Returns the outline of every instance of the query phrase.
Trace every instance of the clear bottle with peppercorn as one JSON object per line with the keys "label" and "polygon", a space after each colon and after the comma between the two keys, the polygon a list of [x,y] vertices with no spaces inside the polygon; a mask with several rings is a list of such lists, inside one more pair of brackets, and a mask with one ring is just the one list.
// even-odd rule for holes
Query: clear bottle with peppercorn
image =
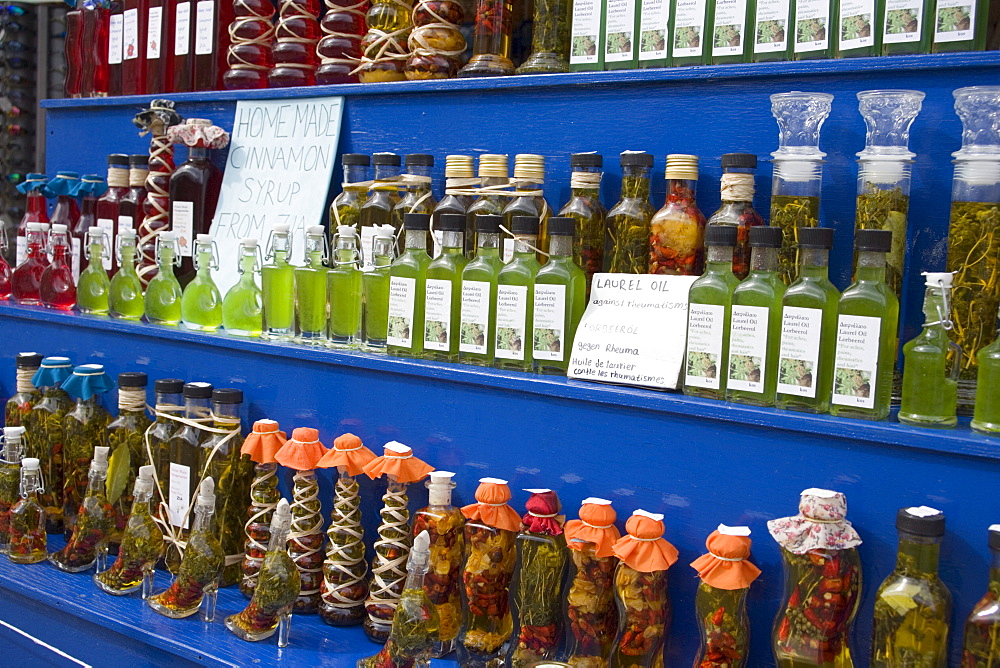
{"label": "clear bottle with peppercorn", "polygon": [[696,196],[698,173],[698,156],[683,154],[667,155],[666,178],[667,193],[665,205],[652,217],[650,224],[650,238],[649,273],[671,275],[700,275],[704,268],[704,238],[705,218],[697,207]]}
{"label": "clear bottle with peppercorn", "polygon": [[281,496],[278,490],[277,461],[274,456],[287,440],[284,432],[280,430],[277,422],[267,419],[255,421],[252,431],[245,439],[240,454],[249,456],[254,463],[254,476],[250,488],[250,503],[244,528],[245,537],[242,576],[239,587],[245,597],[251,598],[256,588],[258,575],[270,542],[270,525],[275,508]]}
{"label": "clear bottle with peppercorn", "polygon": [[115,512],[105,493],[108,465],[109,447],[98,446],[94,448],[94,456],[89,469],[87,492],[77,511],[72,534],[63,549],[49,555],[49,561],[61,571],[75,573],[95,567],[98,573],[105,571],[108,543],[115,525]]}
{"label": "clear bottle with peppercorn", "polygon": [[473,36],[473,55],[468,64],[458,72],[458,77],[482,77],[511,75],[515,73],[514,66],[510,59],[513,27],[513,4],[511,0],[477,0]]}
{"label": "clear bottle with peppercorn", "polygon": [[757,155],[745,153],[728,153],[721,156],[723,172],[721,180],[721,207],[708,219],[707,226],[722,225],[736,226],[738,232],[733,257],[733,273],[741,281],[749,274],[750,257],[749,232],[752,227],[765,224],[763,219],[753,206],[753,199],[755,190],[754,171],[757,166]]}
{"label": "clear bottle with peppercorn", "polygon": [[327,10],[319,24],[324,35],[317,45],[317,54],[321,62],[316,71],[316,82],[320,85],[355,83],[359,81],[355,68],[362,55],[361,41],[367,31],[366,14],[370,6],[369,0],[324,0]]}
{"label": "clear bottle with peppercorn", "polygon": [[573,260],[586,274],[586,298],[589,299],[593,275],[602,271],[606,217],[607,213],[600,200],[603,158],[599,153],[572,153],[570,160],[572,170],[570,182],[571,194],[570,200],[559,210],[558,216],[573,218],[576,222],[576,232],[573,245]]}

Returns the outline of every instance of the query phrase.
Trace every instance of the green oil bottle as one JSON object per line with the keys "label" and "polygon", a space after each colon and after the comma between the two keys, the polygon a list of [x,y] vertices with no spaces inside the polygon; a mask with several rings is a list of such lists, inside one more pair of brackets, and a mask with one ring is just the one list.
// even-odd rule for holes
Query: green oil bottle
{"label": "green oil bottle", "polygon": [[977,356],[978,371],[975,407],[971,427],[977,432],[989,435],[1000,435],[1000,327],[998,327],[997,336],[993,342],[980,350]]}
{"label": "green oil bottle", "polygon": [[282,223],[274,226],[271,235],[270,246],[266,259],[270,262],[261,268],[261,277],[263,297],[263,326],[266,337],[275,340],[291,340],[294,335],[294,268],[288,263],[291,252],[291,242],[288,225]]}
{"label": "green oil bottle", "polygon": [[222,324],[228,335],[255,338],[261,336],[263,329],[263,315],[262,290],[258,287],[256,277],[260,264],[258,263],[259,253],[257,238],[248,238],[241,241],[238,267],[240,276],[238,281],[225,295],[222,305]]}
{"label": "green oil bottle", "polygon": [[459,362],[480,366],[491,366],[494,360],[498,275],[503,266],[499,253],[499,227],[503,222],[503,216],[495,214],[475,215],[475,234],[478,246],[475,257],[463,270],[459,341]]}
{"label": "green oil bottle", "polygon": [[211,271],[218,268],[218,258],[211,236],[207,234],[198,234],[195,241],[195,263],[196,275],[184,289],[181,304],[182,321],[186,328],[198,331],[216,331],[222,324],[222,296],[211,275]]}
{"label": "green oil bottle", "polygon": [[329,313],[328,334],[331,346],[337,348],[355,348],[361,343],[362,309],[362,287],[361,256],[358,246],[358,237],[355,227],[344,225],[339,227],[333,238],[334,248],[332,261],[328,274]]}
{"label": "green oil bottle", "polygon": [[395,256],[395,231],[391,225],[382,225],[375,228],[372,247],[370,251],[374,264],[362,274],[363,304],[362,333],[364,349],[371,352],[385,352],[387,343],[390,284],[390,267]]}
{"label": "green oil bottle", "polygon": [[115,318],[138,321],[142,318],[144,311],[143,288],[141,280],[137,273],[136,234],[133,230],[126,228],[118,233],[118,244],[117,253],[119,268],[110,282],[109,291],[109,305],[110,315]]}
{"label": "green oil bottle", "polygon": [[325,345],[327,338],[328,303],[327,286],[327,269],[324,265],[326,244],[324,228],[320,225],[307,227],[306,234],[305,249],[308,265],[294,268],[296,334],[298,342],[319,345]]}
{"label": "green oil bottle", "polygon": [[[437,204],[432,191],[432,172],[434,164],[434,156],[427,154],[407,154],[404,159],[406,171],[400,178],[403,188],[403,195],[393,209],[393,227],[398,230],[402,229],[403,218],[406,213],[423,213],[432,214]],[[433,248],[433,241],[429,239],[427,247],[429,251]]]}
{"label": "green oil bottle", "polygon": [[[393,224],[393,210],[400,199],[399,193],[401,184],[399,175],[401,162],[400,156],[390,152],[374,153],[372,160],[374,171],[374,180],[367,199],[361,207],[359,220],[362,250],[371,247],[375,226]],[[401,229],[396,227],[397,237],[401,236]]]}
{"label": "green oil bottle", "polygon": [[551,217],[548,222],[549,244],[549,260],[535,275],[532,334],[534,369],[538,374],[565,375],[577,328],[587,305],[587,278],[585,272],[575,264],[573,257],[573,246],[577,220],[570,217]]}
{"label": "green oil bottle", "polygon": [[537,260],[536,242],[540,220],[534,216],[514,216],[510,229],[514,236],[515,242],[512,260],[499,271],[497,278],[495,357],[494,366],[499,369],[516,370],[530,372],[534,369],[531,351],[531,344],[528,339],[528,328],[533,322],[533,293],[535,276],[541,267]]}
{"label": "green oil bottle", "polygon": [[425,302],[426,272],[431,260],[426,251],[427,240],[430,223],[430,215],[420,213],[404,214],[405,251],[391,264],[388,310],[387,351],[390,355],[405,357],[419,357],[423,355],[424,310]]}
{"label": "green oil bottle", "polygon": [[341,224],[356,228],[360,228],[360,211],[363,204],[366,200],[369,186],[368,177],[371,161],[368,155],[352,153],[342,155],[341,160],[343,171],[342,191],[336,196],[331,204],[329,213],[330,229],[334,234]]}
{"label": "green oil bottle", "polygon": [[77,305],[81,313],[99,315],[107,315],[110,310],[110,282],[107,272],[102,265],[106,254],[110,253],[105,247],[106,240],[104,228],[96,226],[88,228],[87,239],[86,256],[89,260],[88,265],[81,274],[77,286]]}
{"label": "green oil bottle", "polygon": [[174,267],[180,265],[181,258],[176,233],[169,231],[158,232],[156,244],[158,272],[149,282],[144,297],[144,310],[146,319],[152,324],[177,325],[181,320],[181,304],[182,290],[174,272]]}
{"label": "green oil bottle", "polygon": [[459,335],[462,299],[462,275],[468,261],[464,254],[464,233],[467,217],[463,214],[444,214],[439,217],[436,230],[442,233],[441,254],[428,265],[426,274],[424,339],[423,344],[425,358],[440,361],[457,362],[459,354]]}

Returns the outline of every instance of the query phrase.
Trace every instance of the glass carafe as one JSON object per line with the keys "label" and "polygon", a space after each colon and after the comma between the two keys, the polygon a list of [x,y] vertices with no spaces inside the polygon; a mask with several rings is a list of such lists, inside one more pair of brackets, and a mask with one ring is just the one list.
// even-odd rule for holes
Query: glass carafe
{"label": "glass carafe", "polygon": [[180,266],[181,260],[178,242],[174,232],[160,232],[157,241],[157,254],[158,272],[150,281],[145,293],[144,301],[146,319],[153,324],[176,325],[181,322],[181,302],[182,290],[174,272],[174,266]]}
{"label": "glass carafe", "polygon": [[49,237],[49,251],[52,257],[50,262],[43,271],[40,278],[39,294],[42,302],[46,307],[61,310],[72,310],[76,304],[77,293],[72,270],[70,263],[68,233],[66,225],[54,224]]}
{"label": "glass carafe", "polygon": [[181,319],[186,328],[197,331],[215,331],[222,325],[222,297],[211,275],[211,271],[219,269],[218,254],[213,240],[209,234],[198,234],[195,244],[195,276],[185,288],[181,300]]}
{"label": "glass carafe", "polygon": [[222,323],[228,335],[257,338],[261,335],[263,327],[262,302],[262,290],[258,287],[256,277],[260,269],[259,250],[255,237],[241,240],[238,264],[240,279],[227,293],[222,303]]}

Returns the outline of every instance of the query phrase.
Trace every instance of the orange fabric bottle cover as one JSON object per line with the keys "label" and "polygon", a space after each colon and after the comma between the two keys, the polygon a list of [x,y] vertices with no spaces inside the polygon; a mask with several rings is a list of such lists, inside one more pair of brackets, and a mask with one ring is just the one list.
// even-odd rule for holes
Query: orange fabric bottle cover
{"label": "orange fabric bottle cover", "polygon": [[469,520],[478,521],[495,528],[511,531],[519,531],[522,522],[516,511],[507,504],[511,497],[511,493],[506,480],[494,478],[482,478],[475,494],[477,503],[462,507],[462,512]]}
{"label": "orange fabric bottle cover", "polygon": [[604,499],[591,497],[584,500],[579,511],[579,519],[566,522],[564,527],[568,548],[580,550],[588,543],[595,544],[595,556],[601,558],[614,556],[613,546],[621,537],[620,533],[614,523],[618,517],[611,505],[611,501]]}
{"label": "orange fabric bottle cover", "polygon": [[526,514],[521,518],[526,530],[535,533],[543,533],[552,536],[560,536],[563,532],[563,523],[566,519],[560,513],[561,505],[556,493],[549,489],[523,489],[531,494],[526,504]]}
{"label": "orange fabric bottle cover", "polygon": [[326,452],[326,448],[319,442],[319,433],[317,429],[300,427],[295,429],[292,434],[292,438],[288,440],[276,454],[275,459],[282,465],[299,471],[303,471],[315,469],[318,462]]}
{"label": "orange fabric bottle cover", "polygon": [[334,440],[333,447],[326,452],[317,464],[317,468],[330,468],[343,466],[348,475],[355,476],[362,473],[366,465],[377,457],[369,448],[364,446],[360,438],[352,433],[345,433]]}
{"label": "orange fabric bottle cover", "polygon": [[398,482],[406,484],[419,481],[428,475],[435,468],[414,456],[410,447],[396,441],[392,441],[384,445],[384,455],[374,459],[364,466],[364,473],[373,479],[386,475],[393,476]]}
{"label": "orange fabric bottle cover", "polygon": [[241,449],[241,454],[249,455],[251,460],[259,464],[276,463],[275,454],[283,446],[287,439],[285,432],[279,430],[279,425],[275,420],[263,419],[255,422],[251,433],[247,436]]}
{"label": "orange fabric bottle cover", "polygon": [[678,559],[678,550],[661,536],[664,534],[663,515],[636,509],[626,524],[627,534],[614,544],[613,551],[627,566],[637,571],[649,573],[669,569]]}
{"label": "orange fabric bottle cover", "polygon": [[712,533],[705,542],[708,552],[691,563],[701,579],[707,584],[718,589],[735,590],[747,588],[761,573],[760,569],[748,560],[751,548],[750,529],[744,526],[732,527],[720,524],[717,530]]}

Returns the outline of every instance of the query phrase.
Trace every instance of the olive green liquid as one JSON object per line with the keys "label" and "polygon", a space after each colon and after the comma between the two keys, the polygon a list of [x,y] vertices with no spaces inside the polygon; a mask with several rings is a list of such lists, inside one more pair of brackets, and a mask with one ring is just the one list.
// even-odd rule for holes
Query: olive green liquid
{"label": "olive green liquid", "polygon": [[571,199],[557,214],[562,217],[572,217],[576,222],[576,232],[573,245],[573,260],[585,273],[587,281],[586,295],[589,300],[593,275],[603,270],[603,260],[606,212],[600,201],[599,190],[595,188],[573,188]]}
{"label": "olive green liquid", "polygon": [[354,249],[337,249],[335,266],[328,271],[328,286],[330,303],[329,324],[329,336],[331,344],[336,347],[353,347],[360,342],[362,310],[362,272],[356,267]]}
{"label": "olive green liquid", "polygon": [[121,265],[118,271],[111,280],[109,288],[109,308],[111,317],[132,320],[140,320],[144,312],[143,293],[142,285],[135,268],[135,246],[121,246]]}
{"label": "olive green liquid", "polygon": [[[489,366],[493,364],[495,345],[497,288],[499,273],[504,266],[499,255],[499,233],[479,233],[479,247],[475,258],[465,268],[462,274],[463,309],[461,315],[459,357],[459,362],[480,366]],[[487,313],[486,322],[476,322],[473,309],[464,306],[467,299],[480,303],[485,300]]]}
{"label": "olive green liquid", "polygon": [[[407,315],[404,308],[401,315],[389,315],[387,343],[387,354],[404,357],[419,357],[423,355],[424,310],[426,279],[426,273],[431,260],[426,251],[427,230],[406,230],[406,251],[394,261],[390,268],[390,296],[389,300],[390,312],[393,308],[393,300],[391,287],[393,278],[411,279],[406,284],[412,295],[412,310]],[[409,339],[409,346],[398,342],[393,344],[393,338],[397,341]]]}
{"label": "olive green liquid", "polygon": [[294,268],[296,316],[296,331],[299,339],[306,342],[321,342],[326,339],[327,311],[328,307],[327,294],[327,270],[322,263],[322,250],[309,251],[309,266]]}
{"label": "olive green liquid", "polygon": [[215,331],[222,325],[222,297],[211,276],[212,252],[198,250],[198,268],[195,278],[185,287],[181,301],[182,320],[186,328],[201,331]]}
{"label": "olive green liquid", "polygon": [[[946,367],[946,362],[950,347],[948,333],[941,324],[925,325],[921,333],[903,346],[904,364],[902,384],[902,398],[898,418],[901,423],[917,426],[943,428],[951,428],[957,424],[957,380],[951,377]],[[924,305],[925,323],[939,322],[945,316],[945,301],[940,289],[927,288]]]}
{"label": "olive green liquid", "polygon": [[[468,261],[464,254],[463,234],[459,232],[444,231],[442,253],[428,265],[426,273],[427,285],[425,297],[424,358],[441,361],[457,362],[459,354],[459,334],[461,314],[462,276]],[[446,322],[444,319],[432,320],[429,315],[435,312],[435,305],[437,310],[447,310],[449,316]],[[430,282],[443,280],[451,289],[444,289],[444,284]],[[442,303],[435,304],[434,300],[441,301],[446,295],[447,299]]]}
{"label": "olive green liquid", "polygon": [[[537,260],[535,251],[527,245],[534,245],[536,239],[532,236],[524,236],[524,242],[517,241],[512,260],[501,269],[497,277],[498,290],[495,358],[494,363],[495,368],[531,372],[533,368],[532,346],[529,329],[533,321],[533,289],[535,276],[541,268]],[[512,308],[513,297],[504,298],[502,286],[515,286],[525,288],[523,296],[515,298],[523,301],[524,316],[522,320],[517,314],[519,309]]]}
{"label": "olive green liquid", "polygon": [[604,263],[607,271],[612,273],[645,274],[649,272],[649,254],[650,222],[655,211],[649,201],[650,182],[646,168],[625,167],[622,179],[622,200],[607,214],[607,237],[605,243]]}
{"label": "olive green liquid", "polygon": [[724,308],[723,323],[722,348],[715,360],[710,353],[687,351],[685,364],[686,376],[699,376],[718,379],[718,388],[711,388],[685,383],[683,389],[685,395],[721,400],[725,399],[729,345],[732,293],[740,282],[732,272],[733,250],[731,246],[711,246],[707,248],[708,259],[705,273],[693,282],[689,291],[689,305],[705,305],[720,306]]}
{"label": "olive green liquid", "polygon": [[[394,228],[398,231],[402,229],[403,223],[403,218],[406,213],[417,213],[432,214],[437,205],[432,193],[430,184],[421,184],[416,186],[408,185],[404,195],[394,207],[392,214],[393,218],[392,223]],[[428,231],[427,248],[434,249],[430,231]]]}
{"label": "olive green liquid", "polygon": [[262,290],[257,287],[254,275],[254,269],[256,262],[256,249],[252,253],[240,258],[241,273],[237,284],[227,292],[222,304],[222,323],[228,335],[249,337],[260,337],[263,327],[262,304]]}
{"label": "olive green liquid", "polygon": [[[508,202],[506,197],[499,195],[479,195],[475,201],[468,207],[465,241],[466,256],[471,260],[475,257],[479,245],[475,225],[475,215],[502,215],[504,209]],[[509,180],[505,177],[482,177],[482,186],[492,186],[505,185]]]}
{"label": "olive green liquid", "polygon": [[798,241],[798,229],[802,227],[818,227],[820,197],[778,195],[771,197],[770,208],[770,226],[782,229],[782,247],[779,252],[779,272],[784,283],[789,286],[797,277],[800,264]]}
{"label": "olive green liquid", "polygon": [[978,368],[978,375],[974,416],[971,425],[972,429],[981,433],[993,435],[1000,434],[1000,335],[994,342],[980,351],[977,356]]}
{"label": "olive green liquid", "polygon": [[82,313],[100,315],[108,315],[110,308],[109,301],[110,281],[106,272],[103,268],[101,259],[103,248],[103,244],[91,244],[89,248],[90,260],[87,267],[80,275],[77,287],[77,305]]}
{"label": "olive green liquid", "polygon": [[287,251],[281,250],[275,250],[273,264],[265,265],[261,271],[261,275],[263,294],[263,307],[264,329],[272,337],[286,337],[291,334],[294,323],[294,268],[288,264]]}
{"label": "olive green liquid", "polygon": [[[515,216],[525,216],[538,217],[540,221],[539,232],[535,246],[544,252],[548,253],[548,243],[547,224],[550,213],[550,208],[542,196],[536,196],[522,195],[513,199],[503,210],[504,224],[508,230],[512,229],[512,221]],[[541,190],[543,186],[531,183],[518,185],[517,192]],[[539,253],[537,257],[540,264],[544,264],[547,258]]]}
{"label": "olive green liquid", "polygon": [[398,225],[393,213],[394,208],[400,201],[398,186],[377,186],[373,188],[368,198],[361,207],[359,221],[360,228],[390,224],[396,231],[397,239],[402,237],[401,221]]}
{"label": "olive green liquid", "polygon": [[539,285],[563,286],[565,300],[563,306],[563,331],[558,339],[546,328],[540,327],[538,317],[541,310],[538,304],[533,307],[534,321],[532,336],[534,364],[535,371],[540,374],[566,375],[576,331],[587,305],[587,277],[583,270],[575,264],[572,258],[572,237],[560,235],[550,237],[550,255],[548,263],[539,270],[534,280],[536,295]]}
{"label": "olive green liquid", "polygon": [[[167,488],[171,497],[186,498],[188,505],[184,507],[185,514],[195,501],[201,473],[200,445],[213,435],[182,423],[167,441],[169,460],[165,468],[166,477],[160,484]],[[208,424],[210,413],[210,399],[185,399],[185,418]],[[176,466],[187,467],[188,481],[185,489],[172,489],[170,470]],[[176,573],[181,561],[181,555],[176,546],[168,542],[164,557],[167,565],[172,573]],[[193,519],[193,511],[185,517],[184,523],[173,524],[181,518],[174,517],[169,520],[181,540],[185,540]]]}
{"label": "olive green liquid", "polygon": [[362,278],[363,300],[363,338],[365,348],[369,350],[384,350],[386,346],[388,329],[389,284],[390,259],[388,255],[378,254],[375,258],[375,266],[363,274]]}

